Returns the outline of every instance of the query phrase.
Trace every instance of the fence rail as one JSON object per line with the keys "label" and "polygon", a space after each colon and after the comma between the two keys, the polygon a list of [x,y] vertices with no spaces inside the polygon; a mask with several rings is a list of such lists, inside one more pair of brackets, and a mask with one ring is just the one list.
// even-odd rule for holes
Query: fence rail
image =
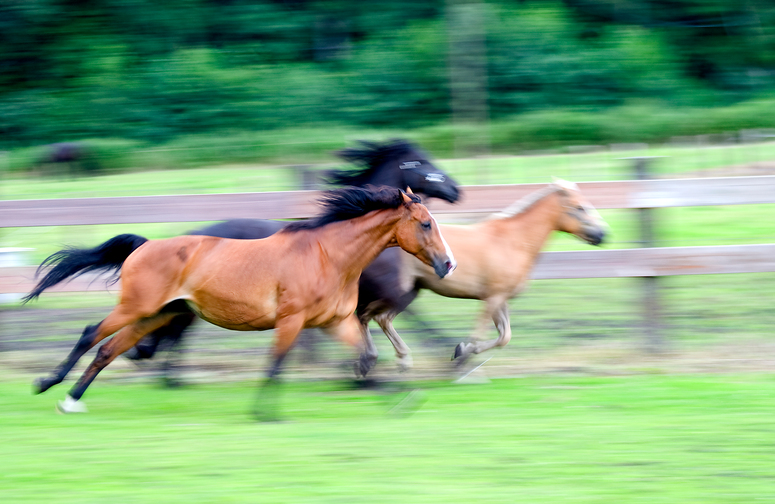
{"label": "fence rail", "polygon": [[[11,227],[206,221],[233,218],[305,218],[314,214],[318,191],[194,195],[0,201],[0,227]],[[647,277],[694,274],[775,272],[775,244],[743,245],[548,252],[543,254],[533,274],[536,279],[622,277]],[[678,179],[578,183],[582,191],[597,208],[656,208],[665,207],[775,203],[775,176]],[[544,185],[538,184],[471,186],[465,188],[463,201],[456,206],[433,200],[429,205],[436,214],[478,214],[498,211]],[[35,267],[6,267],[0,269],[0,294],[29,292],[32,287]],[[62,293],[105,289],[104,283],[93,276],[85,276],[53,289]]]}
{"label": "fence rail", "polygon": [[[14,227],[211,221],[237,218],[288,219],[306,218],[315,214],[318,191],[289,191],[283,192],[89,198],[22,200],[0,201],[0,227]],[[623,209],[775,203],[775,176],[643,180],[578,183],[579,187],[592,204],[601,209]],[[465,186],[462,202],[454,205],[435,200],[429,202],[429,207],[436,214],[489,213],[499,211],[545,184],[518,184],[520,185]]]}

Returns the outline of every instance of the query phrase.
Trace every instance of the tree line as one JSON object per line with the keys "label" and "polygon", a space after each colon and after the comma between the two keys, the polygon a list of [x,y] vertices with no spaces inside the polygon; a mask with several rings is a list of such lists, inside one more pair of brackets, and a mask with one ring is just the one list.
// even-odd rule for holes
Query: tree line
{"label": "tree line", "polygon": [[475,59],[476,82],[483,83],[483,114],[489,121],[509,121],[559,110],[567,114],[604,113],[618,107],[669,110],[682,107],[716,108],[767,96],[775,89],[775,7],[756,0],[572,0],[463,2],[457,1],[230,0],[37,0],[33,2],[3,2],[0,6],[0,147],[10,148],[84,138],[122,138],[160,144],[183,136],[219,132],[264,131],[298,127],[417,128],[448,123],[454,115],[452,89],[466,89],[466,58],[458,60],[463,72],[450,73],[450,49],[461,34],[449,28],[457,5],[473,6],[480,17],[483,57]]}

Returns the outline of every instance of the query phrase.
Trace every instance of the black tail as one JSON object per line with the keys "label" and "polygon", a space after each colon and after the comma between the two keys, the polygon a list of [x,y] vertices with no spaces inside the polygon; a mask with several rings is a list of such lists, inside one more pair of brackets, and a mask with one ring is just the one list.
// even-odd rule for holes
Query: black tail
{"label": "black tail", "polygon": [[98,270],[113,271],[115,281],[117,281],[117,273],[128,256],[136,249],[148,240],[143,237],[132,234],[121,234],[92,249],[67,248],[54,253],[43,261],[36,272],[36,277],[44,267],[51,266],[51,268],[30,293],[21,299],[23,304],[37,298],[45,290],[71,277]]}

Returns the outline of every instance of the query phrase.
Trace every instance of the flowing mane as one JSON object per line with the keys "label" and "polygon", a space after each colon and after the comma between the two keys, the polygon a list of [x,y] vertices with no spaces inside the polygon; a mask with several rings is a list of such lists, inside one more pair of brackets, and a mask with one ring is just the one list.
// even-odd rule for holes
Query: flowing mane
{"label": "flowing mane", "polygon": [[[372,211],[384,209],[396,209],[404,202],[401,190],[385,186],[377,188],[346,187],[325,192],[319,202],[323,208],[323,212],[312,219],[290,223],[283,228],[280,232],[291,232],[314,229],[324,226],[330,223],[347,220],[362,216]],[[407,195],[416,203],[420,203],[420,198],[412,194]]]}
{"label": "flowing mane", "polygon": [[348,148],[335,152],[339,157],[363,168],[359,170],[334,170],[330,172],[327,178],[328,183],[336,185],[362,185],[371,178],[374,172],[386,161],[409,153],[414,151],[421,155],[416,147],[404,139],[394,139],[381,144],[374,142],[359,140],[363,147],[357,148]]}
{"label": "flowing mane", "polygon": [[498,212],[491,214],[487,220],[506,219],[525,212],[542,199],[549,195],[562,190],[567,190],[569,187],[562,183],[566,181],[557,181],[528,195],[518,200],[506,208]]}

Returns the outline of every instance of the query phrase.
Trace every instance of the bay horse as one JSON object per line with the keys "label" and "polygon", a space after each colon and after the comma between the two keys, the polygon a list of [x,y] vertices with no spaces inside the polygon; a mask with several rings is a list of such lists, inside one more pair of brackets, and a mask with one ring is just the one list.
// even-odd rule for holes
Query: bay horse
{"label": "bay horse", "polygon": [[[472,355],[507,345],[512,335],[507,302],[527,289],[531,272],[546,241],[554,230],[569,233],[592,245],[599,245],[604,241],[607,225],[591,204],[583,197],[576,184],[556,178],[553,183],[529,195],[482,222],[471,225],[442,225],[441,229],[460,264],[453,277],[443,282],[437,281],[426,267],[409,255],[396,251],[402,262],[402,277],[391,282],[391,286],[400,285],[399,290],[386,299],[361,293],[357,312],[368,333],[368,322],[372,319],[376,321],[393,345],[397,356],[406,363],[411,364],[411,351],[392,325],[393,319],[415,299],[421,289],[427,289],[446,297],[483,300],[484,306],[470,340],[457,345],[451,358],[461,364]],[[481,340],[491,319],[499,334],[498,338],[485,341]]]}
{"label": "bay horse", "polygon": [[434,269],[439,277],[445,277],[455,269],[456,262],[433,217],[417,196],[394,188],[369,189],[352,187],[329,191],[322,199],[324,211],[314,219],[290,224],[267,239],[239,240],[189,235],[160,240],[150,240],[131,234],[119,235],[92,249],[68,248],[52,254],[40,266],[52,266],[23,302],[35,299],[46,289],[70,277],[94,270],[120,271],[121,281],[120,301],[104,320],[86,328],[70,354],[51,375],[35,382],[36,392],[40,393],[61,382],[80,358],[100,341],[117,332],[111,340],[100,347],[94,360],[58,407],[61,412],[85,412],[81,397],[98,373],[146,334],[170,323],[177,315],[192,313],[216,325],[233,330],[264,330],[274,328],[273,362],[266,375],[270,380],[278,375],[283,360],[298,334],[304,327],[321,327],[332,335],[361,350],[360,365],[364,375],[376,361],[376,350],[354,313],[357,303],[358,282],[362,269],[387,247],[398,246]]}
{"label": "bay horse", "polygon": [[[442,199],[451,203],[457,202],[460,197],[459,186],[451,176],[437,167],[423,150],[403,138],[381,142],[359,141],[360,146],[347,148],[334,152],[337,156],[357,166],[357,169],[327,171],[325,179],[329,184],[349,186],[385,185],[402,189],[411,188],[415,194]],[[149,334],[124,355],[135,360],[152,358],[161,346],[170,350],[162,369],[167,384],[174,382],[171,378],[173,351],[181,341],[186,329],[196,320],[192,314],[181,314],[166,325]],[[207,226],[187,233],[194,235],[203,235],[237,239],[256,239],[265,238],[281,230],[288,222],[256,219],[232,219]],[[363,272],[360,291],[373,292],[379,288],[382,297],[387,297],[398,288],[380,288],[392,279],[399,276],[400,261],[397,248],[387,250],[378,256],[373,265],[369,265]],[[405,368],[400,360],[399,367]]]}

